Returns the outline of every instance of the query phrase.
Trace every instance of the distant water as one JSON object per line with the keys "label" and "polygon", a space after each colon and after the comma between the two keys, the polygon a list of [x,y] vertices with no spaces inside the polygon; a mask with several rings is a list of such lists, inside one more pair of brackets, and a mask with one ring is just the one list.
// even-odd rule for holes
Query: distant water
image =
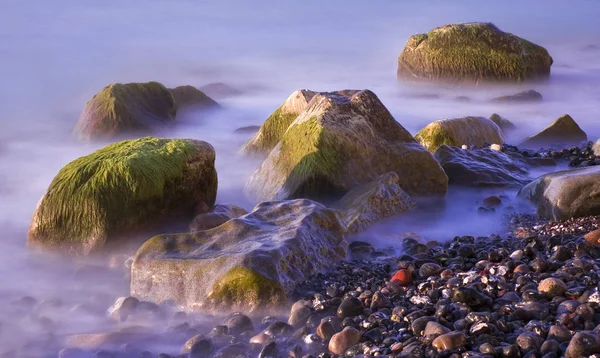
{"label": "distant water", "polygon": [[[368,88],[376,92],[398,121],[413,134],[432,120],[467,115],[487,116],[495,111],[517,124],[519,131],[509,140],[516,141],[544,127],[561,114],[569,112],[593,140],[600,136],[600,1],[434,1],[420,2],[380,1],[373,2],[327,1],[183,1],[135,0],[126,1],[2,0],[0,7],[0,223],[0,293],[0,302],[26,293],[38,297],[69,296],[72,301],[98,291],[113,297],[126,293],[126,284],[118,281],[112,291],[104,286],[57,279],[71,277],[28,260],[24,247],[27,228],[34,207],[57,171],[70,160],[93,151],[101,144],[82,144],[71,141],[69,134],[86,100],[108,83],[156,80],[170,86],[224,82],[243,91],[243,95],[220,101],[227,109],[210,117],[189,113],[177,129],[162,136],[189,137],[208,141],[216,147],[219,184],[218,202],[239,204],[249,209],[255,204],[240,196],[244,182],[260,162],[235,155],[247,136],[231,133],[238,127],[259,124],[295,89],[331,90]],[[491,21],[501,28],[546,47],[554,58],[551,81],[533,87],[544,95],[543,103],[516,105],[487,103],[489,98],[532,88],[527,85],[488,89],[448,88],[437,86],[409,86],[396,83],[396,60],[409,36],[450,22]],[[483,219],[475,211],[481,193],[452,192],[440,214],[418,214],[418,221],[394,217],[368,236],[376,243],[394,245],[394,241],[381,238],[388,231],[400,232],[417,230],[436,239],[462,234],[484,235],[502,230],[497,216]],[[471,102],[459,102],[454,99],[462,94],[471,98]]]}

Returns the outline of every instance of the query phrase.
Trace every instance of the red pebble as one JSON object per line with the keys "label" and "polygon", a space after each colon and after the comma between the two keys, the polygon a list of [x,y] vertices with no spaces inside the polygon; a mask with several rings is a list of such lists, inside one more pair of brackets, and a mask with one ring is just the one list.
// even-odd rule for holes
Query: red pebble
{"label": "red pebble", "polygon": [[408,270],[404,269],[399,269],[394,275],[391,279],[390,281],[398,284],[402,286],[407,286],[411,284],[412,282],[412,275]]}

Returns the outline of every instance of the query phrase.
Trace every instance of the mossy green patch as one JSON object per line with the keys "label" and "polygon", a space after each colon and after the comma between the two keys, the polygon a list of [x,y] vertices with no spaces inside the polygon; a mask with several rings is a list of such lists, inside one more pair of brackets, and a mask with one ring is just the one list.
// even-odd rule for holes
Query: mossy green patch
{"label": "mossy green patch", "polygon": [[265,277],[253,270],[242,266],[237,266],[231,269],[214,283],[212,291],[209,298],[221,304],[228,305],[243,305],[254,306],[258,305],[262,307],[278,305],[284,302],[286,297],[285,291],[279,283]]}
{"label": "mossy green patch", "polygon": [[248,153],[261,153],[268,152],[274,148],[281,139],[290,125],[297,117],[299,113],[287,113],[283,112],[281,107],[280,107],[268,117],[261,127],[258,134],[246,144],[244,150]]}

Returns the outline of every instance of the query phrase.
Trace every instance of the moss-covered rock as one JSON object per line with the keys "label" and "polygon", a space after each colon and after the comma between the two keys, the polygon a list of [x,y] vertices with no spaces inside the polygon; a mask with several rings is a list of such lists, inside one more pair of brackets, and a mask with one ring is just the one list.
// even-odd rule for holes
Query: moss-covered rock
{"label": "moss-covered rock", "polygon": [[558,148],[573,145],[581,144],[581,142],[587,141],[587,135],[579,126],[571,116],[567,114],[561,116],[547,127],[538,133],[524,140],[518,147],[533,149],[538,149],[545,146],[550,146]]}
{"label": "moss-covered rock", "polygon": [[131,83],[123,84],[119,83],[108,85],[87,102],[74,129],[74,134],[81,140],[107,139],[119,136],[126,136],[151,133],[157,128],[172,123],[175,119],[177,111],[177,105],[170,91],[159,82],[149,82],[147,83]]}
{"label": "moss-covered rock", "polygon": [[504,138],[501,129],[492,120],[481,117],[464,117],[458,118],[439,120],[429,124],[418,132],[415,137],[424,147],[433,152],[435,152],[441,145],[456,146],[468,145],[481,146],[485,144],[504,144]]}
{"label": "moss-covered rock", "polygon": [[179,109],[187,108],[204,109],[209,109],[220,108],[219,104],[208,96],[203,92],[199,90],[195,87],[190,85],[184,85],[169,89],[171,92],[178,108]]}
{"label": "moss-covered rock", "polygon": [[211,310],[228,311],[241,310],[248,312],[275,309],[287,302],[287,297],[299,282],[346,257],[347,244],[343,237],[344,232],[340,212],[309,200],[292,200],[294,201],[265,202],[258,205],[248,214],[231,220],[213,229],[184,234],[156,236],[145,243],[137,252],[132,267],[131,295],[142,299],[157,302],[172,300],[189,310]]}
{"label": "moss-covered rock", "polygon": [[424,80],[474,83],[487,82],[521,82],[529,80],[546,79],[550,74],[550,70],[553,60],[544,48],[512,34],[503,32],[491,23],[465,23],[447,25],[433,29],[427,33],[414,35],[409,38],[403,51],[398,59],[398,69],[397,73],[399,78]]}
{"label": "moss-covered rock", "polygon": [[234,218],[247,214],[248,212],[244,209],[235,205],[227,204],[218,204],[213,207],[211,211],[197,215],[190,224],[190,231],[195,231],[211,229],[220,225]]}
{"label": "moss-covered rock", "polygon": [[393,117],[373,92],[365,90],[330,93],[319,93],[314,96],[309,105],[290,125],[279,142],[246,185],[247,194],[259,200],[285,199],[303,197],[322,199],[327,196],[339,197],[355,187],[373,180],[380,175],[390,172],[397,172],[401,187],[410,194],[423,195],[445,195],[447,188],[447,177],[437,162]]}
{"label": "moss-covered rock", "polygon": [[404,212],[409,211],[415,204],[411,197],[400,187],[400,179],[396,173],[392,172],[382,175],[373,181],[355,188],[350,191],[342,198],[338,204],[343,214],[347,233],[355,233],[363,231],[367,229],[373,224],[385,218]]}
{"label": "moss-covered rock", "polygon": [[514,124],[510,121],[499,115],[500,114],[493,113],[487,118],[492,121],[502,130],[503,134],[506,134],[512,131],[516,128]]}
{"label": "moss-covered rock", "polygon": [[212,146],[202,141],[178,139],[160,139],[147,137],[136,140],[123,141],[105,147],[71,162],[61,169],[53,180],[34,213],[29,230],[28,239],[29,246],[69,252],[75,254],[87,254],[100,250],[106,245],[120,243],[136,233],[143,232],[154,225],[176,217],[192,217],[196,204],[203,202],[213,205],[216,197],[217,185],[217,174],[214,167],[215,153]]}

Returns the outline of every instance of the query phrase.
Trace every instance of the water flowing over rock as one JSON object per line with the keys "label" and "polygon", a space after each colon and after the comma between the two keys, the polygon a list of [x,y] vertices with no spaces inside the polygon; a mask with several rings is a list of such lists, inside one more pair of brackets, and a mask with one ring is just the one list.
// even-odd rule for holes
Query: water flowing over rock
{"label": "water flowing over rock", "polygon": [[553,60],[544,48],[512,34],[503,32],[491,23],[476,23],[451,24],[439,27],[425,33],[411,36],[398,59],[398,78],[405,79],[428,80],[433,81],[479,83],[484,82],[519,82],[548,78]]}
{"label": "water flowing over rock", "polygon": [[204,213],[196,216],[190,225],[190,231],[196,231],[212,229],[232,219],[239,217],[248,213],[246,210],[235,205],[227,204],[216,204],[210,212]]}
{"label": "water flowing over rock", "polygon": [[470,150],[442,145],[435,153],[435,157],[439,161],[449,178],[450,184],[455,184],[469,186],[498,186],[521,187],[531,180],[527,176],[527,165],[522,161],[516,159],[502,152],[486,148],[480,149]]}
{"label": "water flowing over rock", "polygon": [[306,199],[299,199],[290,201],[266,202],[257,205],[249,214],[233,219],[214,229],[183,234],[156,236],[145,243],[138,251],[133,262],[131,288],[132,296],[155,302],[173,300],[188,310],[241,310],[249,312],[280,307],[298,282],[345,258],[347,245],[344,239],[340,212]]}
{"label": "water flowing over rock", "polygon": [[326,196],[339,197],[355,187],[368,182],[387,172],[397,172],[401,188],[411,195],[445,195],[447,188],[447,177],[435,159],[396,121],[374,93],[368,90],[316,94],[308,106],[291,124],[277,145],[247,183],[245,192],[252,197],[261,200],[284,199],[300,197],[319,198]]}
{"label": "water flowing over rock", "polygon": [[547,127],[538,133],[526,139],[519,147],[535,149],[545,146],[555,146],[562,147],[572,145],[577,145],[587,140],[587,136],[570,115],[566,114],[557,119]]}
{"label": "water flowing over rock", "polygon": [[170,91],[159,82],[148,82],[146,83],[131,83],[123,84],[119,83],[108,85],[87,102],[73,131],[76,136],[82,140],[110,139],[118,136],[142,134],[149,134],[159,128],[174,122],[177,111],[177,105]]}
{"label": "water flowing over rock", "polygon": [[440,120],[431,123],[422,129],[415,135],[415,139],[431,152],[435,152],[441,145],[455,146],[472,145],[480,147],[486,144],[504,144],[504,139],[502,131],[492,120],[482,117],[463,117],[461,118],[456,118]]}
{"label": "water flowing over rock", "polygon": [[347,232],[354,233],[363,231],[376,222],[385,218],[410,210],[415,204],[411,197],[403,191],[399,184],[400,182],[398,175],[393,172],[379,176],[376,180],[358,187],[347,193],[340,201],[339,206],[341,207]]}
{"label": "water flowing over rock", "polygon": [[526,91],[520,92],[513,95],[509,95],[498,97],[491,100],[494,102],[499,102],[508,103],[512,102],[516,103],[531,102],[537,102],[542,101],[543,97],[540,93],[534,90],[528,90]]}
{"label": "water flowing over rock", "polygon": [[87,254],[102,249],[105,245],[123,242],[136,233],[143,232],[157,223],[172,219],[192,218],[195,206],[200,202],[214,204],[217,188],[217,174],[214,167],[215,151],[211,145],[203,141],[176,139],[160,139],[147,137],[141,139],[124,141],[112,144],[71,162],[61,169],[52,182],[37,207],[31,221],[28,237],[28,244],[33,247],[58,250],[78,254]]}
{"label": "water flowing over rock", "polygon": [[184,86],[180,86],[170,89],[179,110],[190,107],[197,109],[201,109],[220,108],[217,102],[212,99],[203,92],[194,87],[195,86],[186,85]]}
{"label": "water flowing over rock", "polygon": [[532,202],[537,208],[537,212],[540,216],[555,220],[565,220],[574,217],[580,217],[600,214],[600,197],[598,194],[600,191],[600,167],[594,166],[585,168],[561,171],[544,175],[538,178],[523,188],[519,191],[519,196]]}

